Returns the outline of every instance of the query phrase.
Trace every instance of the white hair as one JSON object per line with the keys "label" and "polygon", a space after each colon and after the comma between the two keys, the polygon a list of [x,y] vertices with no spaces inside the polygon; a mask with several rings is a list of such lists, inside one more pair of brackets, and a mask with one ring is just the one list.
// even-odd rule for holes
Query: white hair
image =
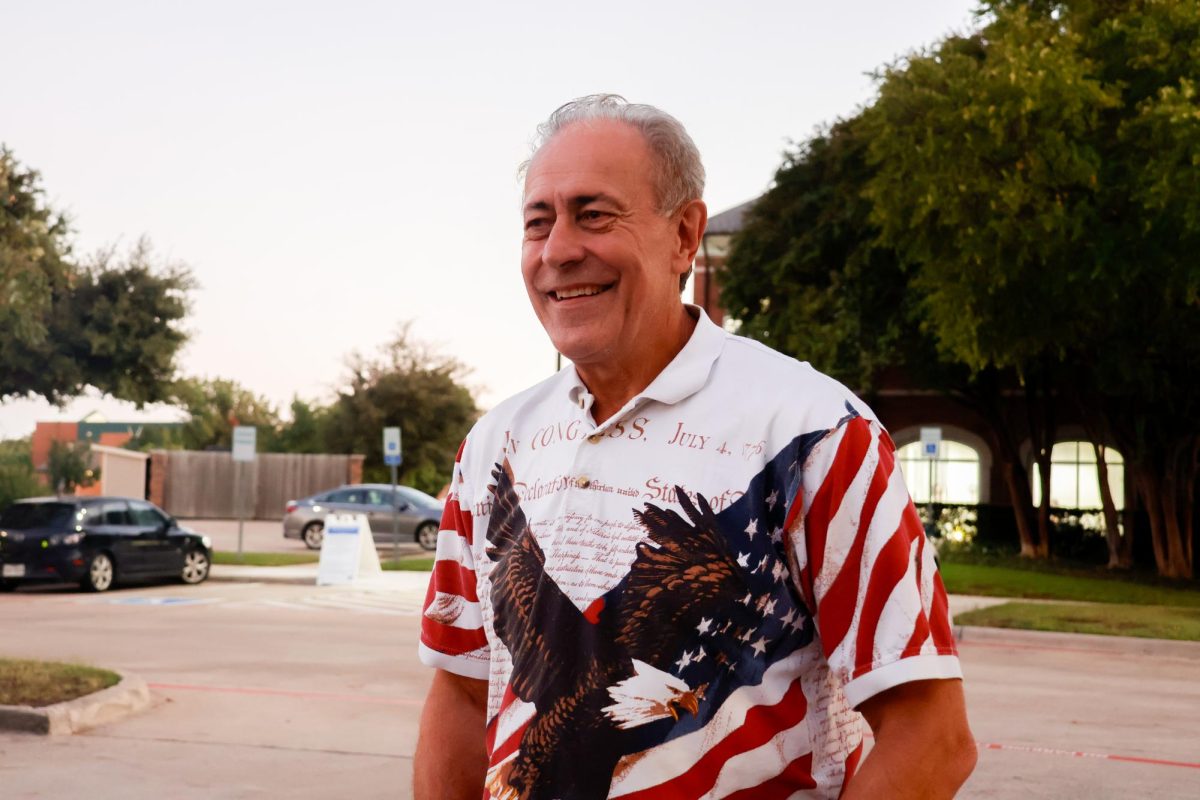
{"label": "white hair", "polygon": [[559,107],[538,128],[532,156],[521,165],[520,172],[524,174],[533,158],[544,145],[563,129],[573,124],[604,120],[618,121],[632,126],[640,132],[651,152],[655,173],[654,177],[658,213],[670,216],[690,201],[702,199],[705,181],[705,173],[697,147],[680,122],[670,115],[654,106],[630,103],[617,94],[594,94],[575,99]]}

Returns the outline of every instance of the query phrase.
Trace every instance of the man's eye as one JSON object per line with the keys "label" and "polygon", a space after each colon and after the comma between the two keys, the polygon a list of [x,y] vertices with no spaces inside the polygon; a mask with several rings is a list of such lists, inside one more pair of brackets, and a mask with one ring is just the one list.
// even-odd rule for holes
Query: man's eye
{"label": "man's eye", "polygon": [[608,214],[604,212],[595,210],[586,210],[581,212],[579,216],[580,221],[593,223],[605,220],[608,216]]}
{"label": "man's eye", "polygon": [[524,227],[527,232],[534,232],[545,229],[548,225],[548,220],[541,218],[536,218],[525,221]]}

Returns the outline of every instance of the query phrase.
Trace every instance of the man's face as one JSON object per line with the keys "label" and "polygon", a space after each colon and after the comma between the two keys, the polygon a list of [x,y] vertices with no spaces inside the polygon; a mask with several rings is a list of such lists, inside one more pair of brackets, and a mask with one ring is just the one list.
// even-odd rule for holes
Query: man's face
{"label": "man's face", "polygon": [[558,351],[578,365],[623,365],[667,334],[673,310],[679,307],[679,276],[689,268],[690,255],[681,244],[678,223],[657,213],[651,154],[641,134],[631,126],[611,120],[569,125],[543,146],[532,160],[525,180],[522,273],[533,307]]}

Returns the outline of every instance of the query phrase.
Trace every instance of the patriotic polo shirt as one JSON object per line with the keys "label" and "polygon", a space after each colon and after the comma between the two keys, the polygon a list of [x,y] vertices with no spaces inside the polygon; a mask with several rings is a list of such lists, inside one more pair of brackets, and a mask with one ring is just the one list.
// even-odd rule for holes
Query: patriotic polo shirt
{"label": "patriotic polo shirt", "polygon": [[836,798],[862,753],[862,719],[853,708],[876,693],[907,681],[961,677],[940,577],[895,459],[893,444],[867,408],[841,385],[804,364],[721,329],[692,307],[699,321],[685,348],[645,390],[600,425],[589,414],[592,398],[572,367],[498,406],[471,430],[457,458],[422,622],[420,657],[428,665],[489,682],[486,741],[489,758],[485,796],[496,798]]}

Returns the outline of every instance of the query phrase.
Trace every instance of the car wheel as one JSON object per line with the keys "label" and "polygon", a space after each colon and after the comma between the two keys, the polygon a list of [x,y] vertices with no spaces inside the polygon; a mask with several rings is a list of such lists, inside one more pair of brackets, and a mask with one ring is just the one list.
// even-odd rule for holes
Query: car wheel
{"label": "car wheel", "polygon": [[415,532],[415,539],[423,549],[431,551],[436,550],[439,532],[439,526],[432,522],[427,522],[420,525]]}
{"label": "car wheel", "polygon": [[84,589],[94,592],[103,592],[111,588],[115,578],[115,566],[110,556],[105,553],[98,553],[89,558],[82,584]]}
{"label": "car wheel", "polygon": [[208,577],[210,570],[210,560],[207,554],[201,549],[192,549],[185,554],[183,567],[180,576],[183,583],[191,585],[202,583]]}
{"label": "car wheel", "polygon": [[310,549],[314,550],[318,550],[322,547],[324,526],[323,522],[311,522],[303,528],[302,534],[302,538],[306,546]]}

